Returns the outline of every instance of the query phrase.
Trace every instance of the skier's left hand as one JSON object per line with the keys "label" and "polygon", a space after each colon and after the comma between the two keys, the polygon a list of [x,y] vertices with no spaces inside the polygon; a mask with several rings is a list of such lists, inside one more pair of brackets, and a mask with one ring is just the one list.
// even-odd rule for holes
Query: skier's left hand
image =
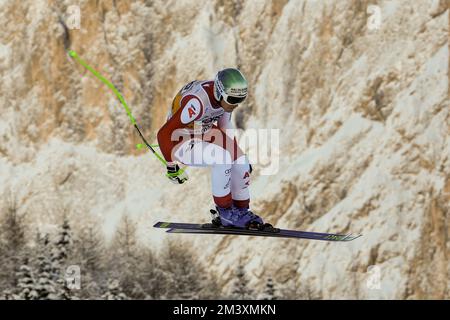
{"label": "skier's left hand", "polygon": [[173,183],[178,184],[182,184],[188,180],[188,176],[184,169],[180,169],[179,165],[175,163],[167,163],[167,173],[166,175]]}

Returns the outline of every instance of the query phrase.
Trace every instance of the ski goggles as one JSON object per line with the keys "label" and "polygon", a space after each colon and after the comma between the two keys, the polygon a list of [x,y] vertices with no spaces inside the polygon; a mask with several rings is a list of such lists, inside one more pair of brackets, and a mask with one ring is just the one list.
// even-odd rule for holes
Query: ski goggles
{"label": "ski goggles", "polygon": [[231,105],[236,105],[242,102],[246,99],[246,96],[242,97],[236,97],[228,95],[224,92],[222,92],[221,95],[225,101],[226,102]]}

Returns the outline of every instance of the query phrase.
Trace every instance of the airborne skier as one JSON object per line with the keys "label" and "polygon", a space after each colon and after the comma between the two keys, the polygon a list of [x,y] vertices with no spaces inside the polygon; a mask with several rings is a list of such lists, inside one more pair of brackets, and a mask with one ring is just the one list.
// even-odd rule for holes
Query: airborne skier
{"label": "airborne skier", "polygon": [[167,232],[174,233],[240,235],[322,240],[329,241],[352,241],[362,235],[322,233],[274,228],[249,210],[250,197],[248,188],[251,166],[234,138],[227,129],[231,129],[231,113],[247,96],[247,81],[239,70],[230,68],[219,71],[214,81],[193,81],[183,87],[174,99],[165,124],[158,132],[158,139],[165,161],[148,143],[142,134],[123,97],[113,84],[105,78],[78,56],[76,52],[71,50],[68,54],[112,89],[124,107],[132,123],[146,145],[160,161],[167,165],[167,175],[172,182],[179,184],[186,182],[188,177],[175,161],[190,165],[212,167],[212,186],[213,196],[219,216],[214,218],[211,224],[174,223],[170,222],[157,222],[153,227],[160,228],[168,228]]}
{"label": "airborne skier", "polygon": [[235,138],[228,129],[233,129],[231,114],[247,97],[248,83],[244,76],[237,68],[226,68],[217,73],[214,80],[198,81],[193,81],[185,85],[177,94],[173,100],[166,122],[160,129],[157,136],[160,149],[167,163],[167,176],[173,183],[182,184],[188,180],[188,176],[177,162],[190,166],[205,167],[211,167],[212,181],[212,195],[222,225],[228,227],[248,228],[252,227],[258,228],[264,224],[262,219],[250,211],[249,207],[250,201],[249,189],[251,166],[246,156],[239,147]]}
{"label": "airborne skier", "polygon": [[253,214],[249,209],[250,198],[248,189],[251,166],[234,138],[227,129],[231,129],[231,113],[247,96],[247,81],[239,70],[230,68],[218,72],[214,81],[193,81],[183,87],[174,99],[166,123],[158,132],[158,140],[165,160],[156,152],[143,136],[123,97],[114,85],[79,57],[72,49],[68,54],[99,79],[112,89],[127,112],[131,122],[150,151],[167,167],[169,179],[175,183],[184,183],[189,178],[174,160],[190,165],[212,166],[213,198],[220,216],[214,218],[211,224],[174,223],[170,222],[157,222],[153,227],[166,228],[168,233],[212,234],[259,236],[336,241],[352,241],[362,235],[323,233],[275,228],[271,225],[263,222],[261,218]]}

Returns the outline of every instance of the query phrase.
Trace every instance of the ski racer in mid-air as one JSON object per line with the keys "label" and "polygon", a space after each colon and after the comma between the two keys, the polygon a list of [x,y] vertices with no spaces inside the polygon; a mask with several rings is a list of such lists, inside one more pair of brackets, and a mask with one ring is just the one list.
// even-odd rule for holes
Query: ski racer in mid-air
{"label": "ski racer in mid-air", "polygon": [[167,175],[172,182],[179,184],[184,183],[188,178],[186,173],[177,162],[190,166],[205,167],[211,167],[212,193],[214,202],[222,225],[226,227],[251,228],[257,228],[265,224],[263,220],[249,210],[250,199],[249,190],[251,167],[246,156],[239,147],[235,138],[232,133],[233,126],[231,120],[232,111],[238,107],[247,97],[248,82],[238,69],[232,68],[222,69],[217,73],[214,80],[193,81],[185,85],[177,94],[173,100],[166,122],[160,129],[157,136],[160,149],[167,163]]}

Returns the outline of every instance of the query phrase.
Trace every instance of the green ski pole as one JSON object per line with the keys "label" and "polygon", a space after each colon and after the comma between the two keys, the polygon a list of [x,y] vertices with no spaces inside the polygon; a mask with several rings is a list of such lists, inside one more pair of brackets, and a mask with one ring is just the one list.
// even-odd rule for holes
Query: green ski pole
{"label": "green ski pole", "polygon": [[122,95],[113,84],[104,77],[98,72],[94,69],[78,56],[76,52],[70,49],[69,54],[70,58],[71,57],[88,70],[96,77],[109,87],[115,94],[121,103],[124,107],[131,122],[150,151],[151,151],[166,167],[167,163],[164,158],[155,151],[153,147],[156,147],[156,145],[150,145],[142,134],[139,128],[135,119],[132,115],[130,110],[125,100]]}

